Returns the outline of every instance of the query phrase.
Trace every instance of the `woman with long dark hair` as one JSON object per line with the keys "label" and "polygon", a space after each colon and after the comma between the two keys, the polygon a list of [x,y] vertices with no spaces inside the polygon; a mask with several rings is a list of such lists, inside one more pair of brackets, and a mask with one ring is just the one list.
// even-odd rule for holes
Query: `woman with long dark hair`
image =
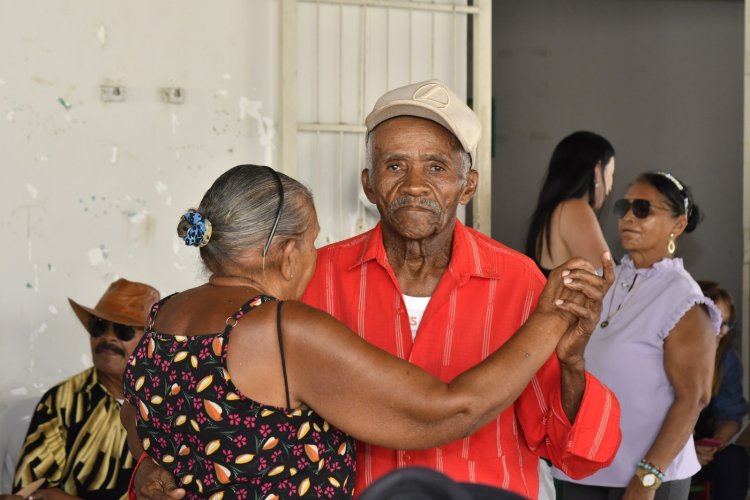
{"label": "woman with long dark hair", "polygon": [[599,261],[599,257],[608,247],[599,225],[596,212],[602,207],[613,185],[615,166],[614,149],[608,140],[597,134],[586,131],[579,131],[565,137],[556,147],[552,155],[548,169],[529,228],[526,240],[525,253],[535,261],[546,276],[553,269],[573,256],[579,256],[595,263]]}

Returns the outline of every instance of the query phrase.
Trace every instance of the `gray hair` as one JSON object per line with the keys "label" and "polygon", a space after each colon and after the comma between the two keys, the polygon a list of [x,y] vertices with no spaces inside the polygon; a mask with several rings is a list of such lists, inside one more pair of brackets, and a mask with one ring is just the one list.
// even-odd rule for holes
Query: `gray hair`
{"label": "gray hair", "polygon": [[[248,249],[257,248],[261,250],[265,244],[275,220],[280,198],[278,182],[273,172],[266,167],[254,165],[239,165],[227,171],[216,180],[204,195],[197,210],[203,218],[211,221],[212,231],[210,240],[206,246],[200,248],[200,254],[206,266],[213,272],[222,271],[237,261],[240,253]],[[284,191],[284,205],[275,234],[277,236],[295,237],[303,234],[310,224],[307,204],[312,205],[312,192],[298,181],[278,172]],[[190,225],[182,217],[177,228],[177,234],[183,239]]]}
{"label": "gray hair", "polygon": [[[465,151],[456,137],[448,131],[452,141],[452,147],[461,157],[461,161],[464,168],[464,173],[468,173],[472,167],[471,155]],[[371,170],[372,166],[373,157],[372,142],[372,135],[378,129],[376,128],[367,133],[366,138],[366,168]]]}

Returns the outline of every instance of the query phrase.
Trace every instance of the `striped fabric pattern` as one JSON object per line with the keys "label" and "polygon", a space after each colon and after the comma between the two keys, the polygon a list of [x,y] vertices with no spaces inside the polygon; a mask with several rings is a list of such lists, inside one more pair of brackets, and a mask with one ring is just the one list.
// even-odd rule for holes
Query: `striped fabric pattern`
{"label": "striped fabric pattern", "polygon": [[[319,249],[316,272],[302,299],[309,304],[325,310],[346,324],[370,343],[421,367],[442,380],[448,381],[479,362],[507,341],[529,316],[544,285],[544,278],[531,260],[457,221],[454,236],[451,262],[431,298],[413,342],[400,287],[386,256],[380,225],[365,234]],[[358,445],[357,493],[395,467],[426,466],[448,474],[456,480],[478,482],[507,488],[527,497],[536,498],[538,489],[538,455],[544,456],[576,475],[588,474],[606,465],[612,460],[619,444],[619,406],[609,390],[587,373],[587,387],[575,425],[571,427],[561,407],[559,363],[553,355],[542,368],[522,396],[495,420],[471,436],[434,449],[414,451],[396,451],[363,444]]]}
{"label": "striped fabric pattern", "polygon": [[98,383],[96,369],[92,367],[51,388],[38,403],[27,434],[17,468],[14,487],[14,492],[40,478],[47,478],[46,488],[61,488],[68,494],[88,499],[125,499],[127,487],[134,464],[126,444],[126,432],[120,422],[118,402]]}

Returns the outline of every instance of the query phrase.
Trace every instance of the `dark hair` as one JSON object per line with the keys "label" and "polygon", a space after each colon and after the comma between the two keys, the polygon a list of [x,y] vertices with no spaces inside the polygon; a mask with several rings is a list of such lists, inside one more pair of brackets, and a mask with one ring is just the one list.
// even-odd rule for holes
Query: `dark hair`
{"label": "dark hair", "polygon": [[[204,195],[197,210],[203,218],[210,221],[212,230],[209,242],[200,249],[201,258],[212,273],[224,270],[227,264],[235,263],[240,252],[250,248],[263,248],[275,221],[280,198],[278,181],[274,173],[268,167],[253,165],[238,165],[223,173],[212,185]],[[294,237],[303,234],[309,225],[309,213],[305,204],[312,204],[312,194],[304,185],[278,171],[284,191],[284,206],[275,232],[276,236]],[[177,228],[177,235],[184,238],[190,225],[185,219],[181,218]]]}
{"label": "dark hair", "polygon": [[702,219],[703,215],[696,204],[694,202],[693,197],[687,185],[672,175],[664,172],[647,172],[639,175],[635,182],[641,182],[648,183],[659,191],[665,198],[669,206],[672,210],[672,214],[675,218],[681,215],[687,215],[687,225],[685,229],[685,233],[691,233]]}
{"label": "dark hair", "polygon": [[[730,293],[719,285],[716,281],[703,280],[697,281],[702,291],[703,295],[711,299],[717,306],[719,302],[723,302],[727,305],[730,315],[730,321],[734,321],[736,312],[732,297]],[[712,384],[712,397],[717,394],[721,384],[721,378],[722,371],[720,366],[723,355],[729,344],[729,336],[725,335],[719,342],[715,359],[714,376]]]}
{"label": "dark hair", "polygon": [[541,258],[542,237],[544,233],[548,251],[551,252],[549,228],[553,211],[563,201],[574,198],[581,198],[588,194],[588,204],[594,208],[596,190],[595,167],[600,164],[603,170],[615,154],[614,149],[608,140],[597,134],[586,131],[579,131],[566,136],[554,149],[531,221],[526,240],[525,253],[538,262]]}

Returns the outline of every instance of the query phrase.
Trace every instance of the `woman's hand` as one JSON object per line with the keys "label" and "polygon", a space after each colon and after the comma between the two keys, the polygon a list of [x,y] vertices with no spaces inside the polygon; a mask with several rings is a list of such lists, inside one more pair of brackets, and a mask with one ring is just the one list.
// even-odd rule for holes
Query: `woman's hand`
{"label": "woman's hand", "polygon": [[568,312],[574,316],[576,320],[561,338],[557,346],[556,351],[559,361],[566,366],[582,367],[584,351],[590,337],[599,322],[603,299],[614,280],[614,268],[610,252],[605,252],[602,256],[603,277],[599,277],[591,265],[583,259],[572,259],[559,268],[563,277],[563,285],[566,291],[560,295],[563,303],[557,305],[558,308]]}
{"label": "woman's hand", "polygon": [[655,496],[656,490],[644,487],[636,476],[634,476],[628,485],[622,498],[622,500],[653,500]]}
{"label": "woman's hand", "polygon": [[701,466],[705,466],[713,460],[715,454],[721,447],[701,446],[695,445],[698,460]]}
{"label": "woman's hand", "polygon": [[142,461],[140,465],[137,469],[133,481],[133,489],[136,494],[138,499],[157,500],[180,499],[184,497],[186,493],[183,488],[178,488],[174,476],[167,470],[158,466],[152,459],[147,459]]}

